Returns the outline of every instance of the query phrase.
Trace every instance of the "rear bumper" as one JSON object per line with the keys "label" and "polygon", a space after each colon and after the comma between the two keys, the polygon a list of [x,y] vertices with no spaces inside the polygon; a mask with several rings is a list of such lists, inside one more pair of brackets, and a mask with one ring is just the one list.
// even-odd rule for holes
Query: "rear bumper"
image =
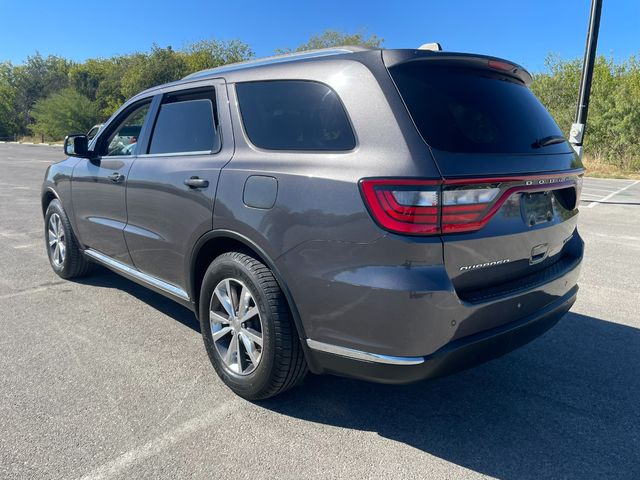
{"label": "rear bumper", "polygon": [[460,371],[499,357],[522,346],[541,335],[557,323],[564,314],[568,312],[575,301],[578,288],[577,284],[562,297],[534,314],[521,319],[450,342],[432,354],[422,357],[393,357],[346,349],[308,340],[308,361],[311,370],[316,373],[330,373],[384,383],[408,383],[430,378],[435,378]]}

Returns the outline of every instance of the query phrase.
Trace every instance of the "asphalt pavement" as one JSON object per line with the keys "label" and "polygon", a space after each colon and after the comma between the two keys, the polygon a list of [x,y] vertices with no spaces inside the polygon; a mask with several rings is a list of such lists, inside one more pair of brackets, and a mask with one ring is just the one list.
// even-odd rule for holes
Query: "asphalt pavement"
{"label": "asphalt pavement", "polygon": [[47,165],[63,156],[59,147],[0,144],[0,439],[0,478],[291,478],[467,478],[494,477],[508,479],[573,478],[640,478],[640,183],[626,180],[585,179],[579,229],[587,244],[578,300],[570,313],[546,335],[501,359],[447,378],[405,386],[385,386],[328,376],[309,376],[301,387],[269,401],[252,404],[233,395],[216,377],[203,348],[194,314],[169,300],[103,269],[79,281],[63,281],[49,269],[44,244],[39,188]]}

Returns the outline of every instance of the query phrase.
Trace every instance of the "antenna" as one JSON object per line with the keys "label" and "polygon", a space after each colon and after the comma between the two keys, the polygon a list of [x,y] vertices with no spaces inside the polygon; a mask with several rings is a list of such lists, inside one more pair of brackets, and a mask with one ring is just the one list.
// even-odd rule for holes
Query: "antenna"
{"label": "antenna", "polygon": [[433,43],[426,43],[421,45],[418,49],[419,50],[438,51],[442,51],[442,48],[440,43],[436,42],[431,42]]}

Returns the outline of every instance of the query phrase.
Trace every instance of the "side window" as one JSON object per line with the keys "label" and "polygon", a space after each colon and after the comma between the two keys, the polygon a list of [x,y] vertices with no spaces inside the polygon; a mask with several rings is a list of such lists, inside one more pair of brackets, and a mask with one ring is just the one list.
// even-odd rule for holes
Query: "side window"
{"label": "side window", "polygon": [[149,154],[157,154],[198,152],[209,153],[219,151],[221,143],[217,128],[215,104],[215,93],[213,89],[201,89],[192,91],[165,95],[158,114],[153,131],[148,151]]}
{"label": "side window", "polygon": [[291,80],[279,80],[239,83],[236,87],[243,124],[250,141],[257,147],[272,150],[335,151],[352,150],[355,146],[355,137],[346,113],[338,96],[331,88],[319,82]]}
{"label": "side window", "polygon": [[93,139],[98,132],[99,131],[99,127],[97,126],[95,126],[91,128],[87,134],[87,137],[89,141]]}
{"label": "side window", "polygon": [[107,145],[103,156],[111,156],[134,155],[141,152],[136,152],[137,143],[141,130],[150,107],[150,99],[149,101],[135,108],[111,134],[105,143]]}

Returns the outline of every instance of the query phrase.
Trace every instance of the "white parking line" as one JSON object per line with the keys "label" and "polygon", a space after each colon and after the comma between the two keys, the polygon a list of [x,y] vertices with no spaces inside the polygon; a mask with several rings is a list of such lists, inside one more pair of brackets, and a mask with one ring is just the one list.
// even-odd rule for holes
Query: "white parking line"
{"label": "white parking line", "polygon": [[160,454],[165,450],[175,444],[182,441],[187,437],[199,431],[211,428],[218,424],[223,423],[227,414],[239,405],[237,401],[232,400],[228,403],[218,405],[202,416],[193,418],[142,445],[125,452],[101,465],[83,476],[82,480],[93,480],[109,478],[113,478],[122,474],[133,465]]}
{"label": "white parking line", "polygon": [[596,191],[606,192],[610,193],[618,189],[617,187],[613,188],[602,188],[590,187],[592,186],[584,187],[583,185],[583,190]]}
{"label": "white parking line", "polygon": [[41,242],[36,243],[21,245],[14,245],[13,248],[16,249],[25,249],[39,247],[41,246]]}
{"label": "white parking line", "polygon": [[589,205],[588,206],[587,208],[592,208],[601,203],[605,202],[623,191],[639,183],[640,183],[640,180],[638,180],[610,194],[606,196],[599,200],[595,201]]}

